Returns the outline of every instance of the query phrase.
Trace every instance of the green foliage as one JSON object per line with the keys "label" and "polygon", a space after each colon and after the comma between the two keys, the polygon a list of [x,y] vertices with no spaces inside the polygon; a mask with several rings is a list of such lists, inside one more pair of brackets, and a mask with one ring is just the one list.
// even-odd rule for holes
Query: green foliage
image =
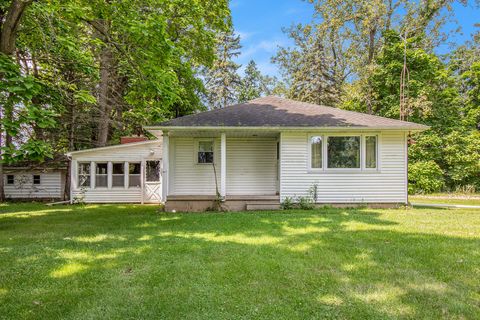
{"label": "green foliage", "polygon": [[241,84],[239,88],[238,97],[238,102],[240,103],[255,99],[261,96],[268,95],[272,93],[272,89],[275,85],[276,79],[271,77],[262,75],[255,62],[252,59],[247,65],[245,69],[245,75],[241,80]]}
{"label": "green foliage", "polygon": [[443,176],[443,172],[439,166],[435,162],[430,160],[431,161],[426,161],[413,163],[409,165],[408,173],[409,181],[409,193],[413,194],[418,193],[431,193],[441,191],[445,184]]}
{"label": "green foliage", "polygon": [[52,128],[56,125],[55,118],[56,114],[48,105],[40,103],[45,89],[43,85],[32,76],[22,74],[18,66],[10,57],[0,54],[0,73],[2,77],[0,84],[0,104],[3,108],[1,122],[1,126],[7,137],[11,137],[11,141],[7,141],[6,145],[2,147],[2,161],[9,163],[21,160],[27,160],[43,161],[45,157],[51,157],[52,153],[51,146],[37,135],[37,130]]}
{"label": "green foliage", "polygon": [[288,197],[288,196],[282,201],[281,206],[281,208],[284,210],[289,210],[294,208],[295,206],[294,202],[292,197]]}
{"label": "green foliage", "polygon": [[297,200],[297,204],[300,209],[305,210],[312,210],[315,208],[315,204],[313,200],[310,196],[306,196],[304,197],[298,197]]}

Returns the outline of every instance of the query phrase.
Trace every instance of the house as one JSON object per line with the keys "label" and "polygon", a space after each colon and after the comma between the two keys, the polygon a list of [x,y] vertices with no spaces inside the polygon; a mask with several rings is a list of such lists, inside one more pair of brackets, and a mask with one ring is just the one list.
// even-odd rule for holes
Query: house
{"label": "house", "polygon": [[121,144],[116,145],[70,152],[66,155],[71,159],[71,179],[70,202],[103,203],[160,203],[162,191],[161,177],[162,155],[162,139],[156,140],[147,140],[143,137],[122,137]]}
{"label": "house", "polygon": [[41,163],[26,161],[22,161],[10,165],[6,164],[3,168],[4,180],[4,192],[7,200],[22,201],[26,201],[30,200],[41,201],[64,200],[66,197],[66,186],[65,182],[67,173],[68,163],[67,159],[63,156],[59,156]]}
{"label": "house", "polygon": [[[204,210],[220,202],[224,208],[232,210],[256,209],[278,207],[283,200],[309,196],[318,203],[331,204],[404,204],[408,202],[407,185],[407,136],[411,133],[429,129],[423,125],[270,96],[223,108],[186,116],[147,127],[150,132],[163,139],[162,197],[167,211],[199,211]],[[114,196],[109,184],[102,199],[123,200],[128,198]],[[132,155],[139,151],[131,146],[122,147]],[[93,176],[94,156],[91,166],[84,169]],[[108,157],[101,157],[102,161],[114,161]],[[143,161],[144,153],[136,161]],[[138,196],[127,199],[138,201]],[[91,151],[92,157],[99,151]]]}

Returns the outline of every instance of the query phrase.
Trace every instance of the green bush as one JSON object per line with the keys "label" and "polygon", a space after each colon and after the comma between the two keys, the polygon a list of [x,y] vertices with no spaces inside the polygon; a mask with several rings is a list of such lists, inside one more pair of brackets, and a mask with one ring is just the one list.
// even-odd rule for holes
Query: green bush
{"label": "green bush", "polygon": [[281,208],[284,210],[289,210],[294,208],[294,203],[292,198],[290,197],[285,197],[285,198],[281,204]]}
{"label": "green bush", "polygon": [[442,169],[433,161],[427,161],[423,162],[419,162],[410,164],[408,172],[409,176],[409,185],[408,190],[410,194],[421,193],[431,193],[440,191],[444,188],[445,184],[443,173]]}
{"label": "green bush", "polygon": [[299,197],[298,200],[298,207],[303,210],[311,210],[315,208],[315,204],[312,198],[310,197]]}

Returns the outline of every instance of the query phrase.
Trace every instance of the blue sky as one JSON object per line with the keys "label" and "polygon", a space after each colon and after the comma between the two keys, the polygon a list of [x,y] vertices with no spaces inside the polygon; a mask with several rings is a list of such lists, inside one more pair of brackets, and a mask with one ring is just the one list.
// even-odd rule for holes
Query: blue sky
{"label": "blue sky", "polygon": [[[278,70],[276,66],[270,62],[271,57],[275,54],[278,46],[286,46],[291,45],[291,41],[281,31],[282,27],[287,27],[294,23],[305,23],[310,21],[313,13],[313,9],[311,4],[305,1],[299,0],[231,0],[230,4],[235,30],[241,36],[242,54],[238,57],[237,62],[243,65],[241,72],[249,60],[253,59],[258,65],[263,74],[278,75]],[[455,30],[459,25],[462,29],[462,33],[453,35],[449,40],[455,43],[462,43],[466,40],[470,39],[471,35],[475,30],[474,23],[480,23],[480,9],[473,4],[468,4],[466,8],[460,4],[454,4],[454,18],[458,23],[449,23],[444,27],[445,31],[450,31]],[[441,54],[449,51],[449,45],[447,43],[436,50]]]}

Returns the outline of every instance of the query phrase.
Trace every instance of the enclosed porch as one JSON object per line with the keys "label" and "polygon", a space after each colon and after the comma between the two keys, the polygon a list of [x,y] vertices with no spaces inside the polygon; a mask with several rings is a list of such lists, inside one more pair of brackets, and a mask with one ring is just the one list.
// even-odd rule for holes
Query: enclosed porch
{"label": "enclosed porch", "polygon": [[164,149],[164,159],[168,159],[163,168],[165,210],[170,211],[204,211],[220,204],[223,210],[245,210],[274,209],[279,207],[279,155],[278,151],[279,133],[270,131],[248,131],[220,132],[216,130],[206,131],[177,130],[163,133]]}

